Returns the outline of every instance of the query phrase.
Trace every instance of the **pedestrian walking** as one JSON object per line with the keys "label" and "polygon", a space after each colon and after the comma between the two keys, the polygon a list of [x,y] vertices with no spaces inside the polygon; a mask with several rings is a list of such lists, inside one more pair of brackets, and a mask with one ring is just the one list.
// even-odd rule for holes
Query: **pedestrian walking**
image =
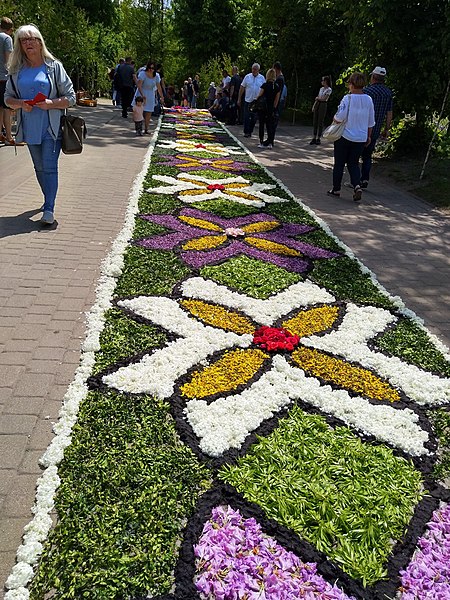
{"label": "pedestrian walking", "polygon": [[5,91],[5,102],[9,107],[18,110],[16,142],[25,141],[32,159],[37,179],[44,197],[42,224],[52,225],[54,221],[54,208],[58,185],[58,163],[61,147],[61,119],[64,109],[75,104],[76,98],[72,83],[63,66],[49,51],[40,32],[35,26],[30,24],[19,27],[15,35],[15,43],[9,66],[10,74]]}
{"label": "pedestrian walking", "polygon": [[[135,97],[140,96],[144,99],[144,133],[149,134],[149,126],[152,114],[155,108],[155,96],[157,92],[160,99],[161,105],[164,105],[164,97],[160,82],[160,76],[157,72],[153,61],[149,61],[144,70],[139,72],[137,80],[137,88]],[[134,99],[132,103],[134,106],[135,100]]]}
{"label": "pedestrian walking", "polygon": [[[258,98],[264,99],[263,107],[258,111],[259,127],[259,135],[260,141],[259,148],[273,148],[275,133],[275,118],[274,114],[277,108],[280,96],[280,90],[278,85],[276,82],[276,71],[272,68],[267,71],[266,76],[266,80],[262,85]],[[265,126],[267,129],[267,139],[264,141]]]}
{"label": "pedestrian walking", "polygon": [[331,84],[331,80],[329,76],[323,76],[321,80],[322,87],[320,89],[318,94],[315,99],[312,110],[313,114],[313,138],[310,142],[310,145],[319,145],[321,142],[321,138],[323,129],[323,125],[327,110],[328,102],[332,92]]}
{"label": "pedestrian walking", "polygon": [[142,96],[136,96],[134,100],[133,109],[133,119],[135,126],[135,132],[137,136],[143,136],[144,112],[144,100]]}
{"label": "pedestrian walking", "polygon": [[387,138],[389,134],[393,116],[393,93],[385,84],[385,80],[387,73],[384,67],[376,66],[371,74],[370,84],[363,89],[364,93],[371,97],[374,105],[375,124],[372,131],[371,142],[364,149],[362,153],[361,186],[364,189],[368,187],[372,162],[372,155],[378,140],[380,136]]}
{"label": "pedestrian walking", "polygon": [[344,96],[333,119],[337,124],[346,121],[342,136],[334,144],[333,188],[326,193],[331,196],[339,197],[344,169],[346,164],[354,191],[353,196],[353,201],[360,201],[362,196],[362,189],[360,185],[360,179],[359,160],[365,145],[370,145],[372,129],[375,123],[373,103],[371,97],[363,93],[365,82],[365,76],[358,72],[353,72],[347,83],[350,93]]}
{"label": "pedestrian walking", "polygon": [[121,64],[117,67],[117,72],[115,81],[115,85],[120,89],[122,113],[122,118],[127,118],[134,94],[136,81],[134,68],[131,57],[125,57],[125,63]]}
{"label": "pedestrian walking", "polygon": [[244,76],[239,92],[238,106],[242,106],[242,98],[244,97],[243,109],[244,129],[244,137],[250,138],[252,134],[257,118],[257,113],[249,110],[250,104],[258,97],[262,85],[265,81],[265,77],[260,74],[260,66],[258,63],[254,63],[251,68],[251,72]]}

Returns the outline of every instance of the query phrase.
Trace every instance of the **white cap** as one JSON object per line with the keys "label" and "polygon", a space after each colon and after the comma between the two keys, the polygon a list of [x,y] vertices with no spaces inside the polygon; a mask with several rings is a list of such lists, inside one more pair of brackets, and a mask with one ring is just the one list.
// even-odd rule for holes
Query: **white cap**
{"label": "white cap", "polygon": [[384,67],[376,66],[372,72],[372,74],[373,74],[381,76],[386,76],[387,73],[385,68]]}

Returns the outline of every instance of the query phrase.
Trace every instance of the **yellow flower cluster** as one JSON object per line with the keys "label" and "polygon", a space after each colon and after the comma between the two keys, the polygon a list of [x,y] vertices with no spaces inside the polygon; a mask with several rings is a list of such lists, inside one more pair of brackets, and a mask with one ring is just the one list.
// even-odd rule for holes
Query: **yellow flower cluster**
{"label": "yellow flower cluster", "polygon": [[188,216],[184,215],[179,216],[179,220],[183,221],[189,225],[200,228],[212,231],[222,232],[223,230],[221,227],[209,221]]}
{"label": "yellow flower cluster", "polygon": [[337,358],[331,357],[317,350],[305,347],[301,347],[292,352],[292,357],[299,367],[309,373],[326,381],[335,383],[344,388],[362,395],[378,400],[398,401],[400,397],[397,391],[391,386],[369,371],[361,367],[356,367]]}
{"label": "yellow flower cluster", "polygon": [[199,251],[211,249],[216,248],[227,241],[227,235],[217,235],[215,236],[204,236],[188,241],[183,244],[182,249],[186,251],[192,250]]}
{"label": "yellow flower cluster", "polygon": [[238,349],[227,353],[215,363],[201,371],[194,372],[191,381],[181,386],[181,393],[189,398],[203,398],[214,394],[228,392],[234,390],[240,385],[246,384],[249,380],[255,376],[258,371],[263,365],[265,360],[270,358],[269,355],[258,349],[252,349],[242,350]]}
{"label": "yellow flower cluster", "polygon": [[295,317],[284,322],[283,321],[282,327],[288,330],[291,334],[300,336],[300,338],[310,336],[314,334],[323,332],[332,327],[338,317],[339,309],[337,306],[324,306],[322,307],[312,308],[298,313]]}
{"label": "yellow flower cluster", "polygon": [[206,324],[225,331],[231,331],[239,335],[246,334],[253,334],[255,330],[255,326],[250,319],[235,312],[218,305],[211,304],[200,300],[182,300],[181,305],[193,315]]}
{"label": "yellow flower cluster", "polygon": [[242,227],[246,234],[259,233],[272,230],[277,227],[279,223],[275,221],[262,221],[260,222],[251,223]]}
{"label": "yellow flower cluster", "polygon": [[281,244],[273,242],[263,239],[251,237],[247,237],[246,240],[248,243],[261,250],[270,252],[275,254],[291,256],[302,256],[302,254],[298,251]]}

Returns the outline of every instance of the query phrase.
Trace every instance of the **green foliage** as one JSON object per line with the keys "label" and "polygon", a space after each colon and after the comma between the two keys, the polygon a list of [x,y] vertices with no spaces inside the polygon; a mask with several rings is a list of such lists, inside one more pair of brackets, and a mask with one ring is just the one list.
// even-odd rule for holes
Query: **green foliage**
{"label": "green foliage", "polygon": [[338,258],[330,259],[323,261],[316,261],[314,270],[310,273],[310,278],[319,285],[324,287],[336,295],[341,300],[367,303],[388,308],[393,308],[392,302],[379,289],[373,282],[368,274],[361,273],[360,267],[356,261],[346,256]]}
{"label": "green foliage", "polygon": [[174,12],[174,28],[187,59],[188,73],[197,72],[207,57],[220,56],[226,50],[233,57],[238,56],[243,46],[246,30],[245,10],[246,2],[242,0],[173,0],[172,5]]}
{"label": "green foliage", "polygon": [[421,476],[412,463],[396,457],[388,447],[365,444],[346,427],[330,428],[323,417],[308,415],[294,405],[287,417],[281,420],[277,429],[266,438],[261,438],[237,464],[224,467],[219,474],[220,478],[235,487],[248,500],[261,506],[267,516],[290,528],[340,565],[345,572],[369,585],[386,576],[386,562],[392,550],[392,541],[401,539],[410,520],[414,508],[423,494],[421,487]]}
{"label": "green foliage", "polygon": [[235,289],[240,292],[256,298],[265,299],[289,286],[302,280],[300,276],[294,273],[289,272],[277,266],[250,258],[245,256],[241,256],[231,259],[222,264],[216,266],[204,267],[200,272],[202,276]]}
{"label": "green foliage", "polygon": [[59,469],[62,483],[57,493],[56,504],[59,520],[48,541],[41,564],[31,588],[31,599],[36,600],[51,596],[60,600],[119,600],[123,598],[170,593],[177,554],[175,550],[184,520],[191,516],[199,495],[209,487],[209,473],[199,463],[189,448],[179,441],[167,404],[145,395],[135,399],[112,391],[104,392],[91,392],[84,402],[72,434],[72,442]]}
{"label": "green foliage", "polygon": [[448,408],[440,408],[436,410],[429,411],[428,415],[430,419],[439,442],[438,460],[434,467],[433,474],[436,479],[440,481],[450,478],[450,412]]}
{"label": "green foliage", "polygon": [[165,342],[166,337],[153,326],[138,323],[125,315],[122,310],[115,308],[108,311],[105,316],[106,322],[100,337],[101,350],[96,355],[96,361],[93,373],[95,374],[118,361],[131,357],[145,350],[149,350],[159,346]]}
{"label": "green foliage", "polygon": [[428,371],[438,372],[450,378],[450,364],[445,358],[443,354],[434,346],[427,333],[420,326],[410,319],[401,318],[395,328],[388,331],[376,340],[377,347],[395,356],[397,356]]}
{"label": "green foliage", "polygon": [[201,107],[204,105],[204,101],[208,94],[209,82],[215,82],[216,86],[218,86],[222,80],[222,70],[226,69],[230,75],[233,64],[231,58],[228,54],[221,54],[210,59],[200,67],[199,71],[201,87],[200,90],[200,94],[202,101]]}

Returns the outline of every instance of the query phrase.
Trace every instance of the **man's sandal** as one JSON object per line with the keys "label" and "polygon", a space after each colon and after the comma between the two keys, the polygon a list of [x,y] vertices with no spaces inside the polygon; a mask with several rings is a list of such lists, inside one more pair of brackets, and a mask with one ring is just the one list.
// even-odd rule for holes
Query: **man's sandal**
{"label": "man's sandal", "polygon": [[340,197],[340,192],[334,191],[333,189],[328,191],[327,190],[327,195],[336,197]]}

